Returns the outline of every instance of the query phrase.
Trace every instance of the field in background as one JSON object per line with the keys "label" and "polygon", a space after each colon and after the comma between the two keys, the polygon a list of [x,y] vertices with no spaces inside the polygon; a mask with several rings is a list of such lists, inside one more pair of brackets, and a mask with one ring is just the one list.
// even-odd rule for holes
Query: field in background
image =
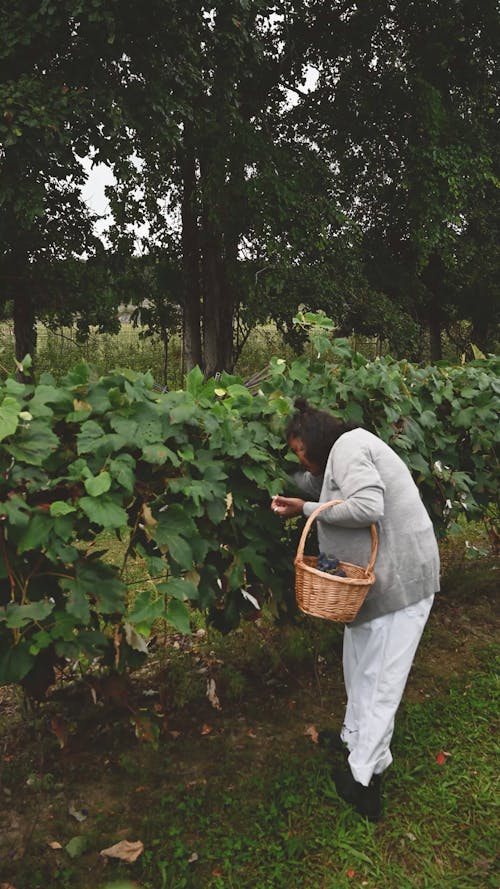
{"label": "field in background", "polygon": [[[156,336],[145,336],[142,330],[129,324],[123,324],[118,334],[92,332],[87,341],[82,343],[76,342],[74,329],[68,328],[52,331],[39,323],[37,330],[37,343],[36,366],[37,373],[49,371],[59,378],[80,360],[85,360],[96,368],[99,373],[103,374],[116,367],[129,367],[141,372],[151,371],[157,383],[165,384],[164,351],[162,341]],[[245,379],[264,368],[273,354],[287,358],[293,355],[292,350],[283,344],[283,338],[272,324],[257,328],[249,336],[234,372]],[[169,343],[166,382],[170,389],[181,388],[181,342],[179,336],[172,336]],[[10,372],[14,366],[14,342],[12,326],[5,322],[0,327],[0,364],[3,373]]]}

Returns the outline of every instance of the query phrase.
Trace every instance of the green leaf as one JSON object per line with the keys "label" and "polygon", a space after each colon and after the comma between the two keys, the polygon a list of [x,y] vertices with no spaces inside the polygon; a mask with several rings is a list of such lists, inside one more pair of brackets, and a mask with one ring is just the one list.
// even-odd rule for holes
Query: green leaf
{"label": "green leaf", "polygon": [[34,662],[34,657],[29,650],[29,643],[24,640],[8,649],[4,654],[0,655],[0,685],[18,682],[24,678],[33,666]]}
{"label": "green leaf", "polygon": [[195,420],[197,412],[195,404],[186,400],[186,403],[181,403],[170,410],[169,417],[170,423],[173,425],[181,424]]}
{"label": "green leaf", "polygon": [[256,482],[261,486],[266,487],[270,480],[267,474],[263,468],[256,466],[243,466],[242,470],[245,476],[249,479]]}
{"label": "green leaf", "polygon": [[290,368],[289,373],[290,379],[306,384],[308,380],[309,376],[309,370],[305,362],[301,360],[295,360],[292,364]]}
{"label": "green leaf", "polygon": [[429,465],[420,454],[416,453],[410,453],[407,458],[407,462],[410,466],[412,468],[425,475],[430,475],[430,469]]}
{"label": "green leaf", "polygon": [[29,464],[39,466],[56,450],[59,444],[59,439],[48,427],[42,420],[34,420],[25,428],[20,430],[14,441],[5,446],[9,453],[18,461]]}
{"label": "green leaf", "polygon": [[180,535],[189,538],[196,536],[198,532],[195,523],[189,514],[187,507],[182,506],[174,503],[168,505],[166,509],[159,514],[158,519],[158,524],[154,532],[154,539],[159,545],[168,544],[170,537]]}
{"label": "green leaf", "polygon": [[176,454],[172,450],[162,443],[158,443],[156,444],[150,444],[143,447],[142,452],[143,457],[146,462],[157,465],[162,465],[169,460],[175,467],[179,466],[181,462]]}
{"label": "green leaf", "polygon": [[225,498],[223,499],[216,499],[208,501],[206,505],[207,514],[213,524],[218,525],[224,520],[227,510],[227,504]]}
{"label": "green leaf", "polygon": [[80,507],[90,520],[104,529],[110,529],[124,527],[127,523],[127,513],[122,507],[111,498],[104,494],[97,497],[82,497],[79,502]]}
{"label": "green leaf", "polygon": [[117,569],[100,561],[77,564],[75,581],[79,592],[84,594],[92,604],[93,608],[103,614],[123,613],[126,603],[126,586],[117,574]]}
{"label": "green leaf", "polygon": [[459,427],[468,428],[472,425],[476,412],[476,408],[471,406],[464,409],[458,411],[454,418],[454,425]]}
{"label": "green leaf", "polygon": [[347,406],[343,413],[346,421],[358,423],[362,424],[364,421],[364,415],[363,410],[361,406],[355,402],[350,402]]}
{"label": "green leaf", "polygon": [[153,598],[154,594],[154,590],[142,590],[135,598],[133,605],[127,616],[128,621],[135,626],[144,635],[148,634],[154,621],[164,616],[165,606],[163,595],[159,598]]}
{"label": "green leaf", "polygon": [[85,488],[88,494],[92,497],[97,497],[102,494],[108,492],[111,486],[111,477],[107,471],[103,471],[98,476],[87,478],[84,483]]}
{"label": "green leaf", "polygon": [[73,837],[64,847],[69,857],[73,859],[81,856],[85,852],[88,847],[88,839],[83,835]]}
{"label": "green leaf", "polygon": [[166,545],[171,556],[178,564],[181,568],[188,569],[192,567],[193,563],[193,553],[190,545],[182,536],[170,536]]}
{"label": "green leaf", "polygon": [[50,515],[54,517],[63,516],[72,513],[76,511],[75,507],[69,504],[64,501],[59,500],[51,503],[50,508]]}
{"label": "green leaf", "polygon": [[49,536],[54,524],[52,518],[46,514],[35,514],[29,521],[25,531],[22,535],[18,545],[18,552],[22,553],[27,551],[41,548],[48,542]]}
{"label": "green leaf", "polygon": [[32,621],[43,621],[54,609],[56,605],[45,599],[27,604],[9,603],[6,607],[0,610],[0,621],[5,621],[8,628],[12,629],[19,628]]}
{"label": "green leaf", "polygon": [[13,526],[26,527],[30,519],[29,508],[27,505],[25,500],[18,495],[15,495],[6,501],[0,504],[0,514],[4,514],[8,516],[9,524]]}
{"label": "green leaf", "polygon": [[84,625],[88,624],[90,620],[90,608],[85,586],[81,583],[81,579],[65,580],[64,586],[70,592],[67,600],[66,607],[67,612],[75,618],[80,623]]}
{"label": "green leaf", "polygon": [[191,633],[190,620],[190,613],[188,607],[182,602],[177,599],[171,599],[168,605],[166,613],[166,620],[176,629],[183,634],[188,635]]}
{"label": "green leaf", "polygon": [[186,375],[186,389],[191,395],[196,396],[202,391],[204,384],[204,376],[200,368],[196,366]]}
{"label": "green leaf", "polygon": [[21,408],[19,402],[15,399],[7,395],[0,406],[0,441],[9,436],[14,434],[17,428],[19,420],[19,413]]}
{"label": "green leaf", "polygon": [[109,473],[118,483],[118,484],[131,494],[133,492],[135,483],[135,476],[134,472],[136,464],[135,460],[131,455],[124,453],[109,462]]}
{"label": "green leaf", "polygon": [[185,599],[196,600],[198,597],[198,590],[194,583],[186,578],[170,577],[167,581],[157,584],[157,588],[162,594],[176,598],[183,602]]}

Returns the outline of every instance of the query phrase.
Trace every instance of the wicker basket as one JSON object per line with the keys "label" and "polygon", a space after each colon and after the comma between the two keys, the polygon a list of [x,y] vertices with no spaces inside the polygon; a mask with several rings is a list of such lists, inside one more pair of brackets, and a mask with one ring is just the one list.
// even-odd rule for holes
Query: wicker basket
{"label": "wicker basket", "polygon": [[295,588],[298,607],[306,614],[334,621],[348,622],[354,619],[362,605],[368,592],[376,579],[373,571],[378,545],[377,534],[374,524],[370,526],[372,542],[372,550],[368,566],[364,568],[350,563],[339,561],[339,568],[346,572],[347,578],[334,576],[316,569],[317,556],[303,556],[306,538],[312,523],[322,511],[344,501],[334,500],[320,505],[309,517],[302,532],[294,562],[295,568]]}

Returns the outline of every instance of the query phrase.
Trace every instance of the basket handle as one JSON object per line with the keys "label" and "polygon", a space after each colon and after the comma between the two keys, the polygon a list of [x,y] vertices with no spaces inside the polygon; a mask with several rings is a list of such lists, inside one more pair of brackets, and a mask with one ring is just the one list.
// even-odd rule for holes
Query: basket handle
{"label": "basket handle", "polygon": [[[303,555],[305,543],[308,533],[313,522],[321,512],[333,506],[345,502],[342,500],[333,500],[319,505],[308,518],[305,525],[298,545],[296,558],[301,558]],[[372,543],[372,549],[369,562],[365,570],[366,574],[372,573],[377,553],[378,545],[378,538],[375,525],[371,523],[370,527]]]}

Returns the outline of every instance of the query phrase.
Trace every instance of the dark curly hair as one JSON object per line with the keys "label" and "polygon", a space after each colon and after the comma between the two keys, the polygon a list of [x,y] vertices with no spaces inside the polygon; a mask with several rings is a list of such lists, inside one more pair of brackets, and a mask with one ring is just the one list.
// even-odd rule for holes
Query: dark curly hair
{"label": "dark curly hair", "polygon": [[325,411],[314,408],[303,398],[297,398],[294,403],[296,411],[288,423],[286,429],[286,437],[288,442],[292,438],[300,438],[303,442],[308,460],[323,470],[324,472],[332,446],[343,433],[359,427],[356,423],[346,423]]}

